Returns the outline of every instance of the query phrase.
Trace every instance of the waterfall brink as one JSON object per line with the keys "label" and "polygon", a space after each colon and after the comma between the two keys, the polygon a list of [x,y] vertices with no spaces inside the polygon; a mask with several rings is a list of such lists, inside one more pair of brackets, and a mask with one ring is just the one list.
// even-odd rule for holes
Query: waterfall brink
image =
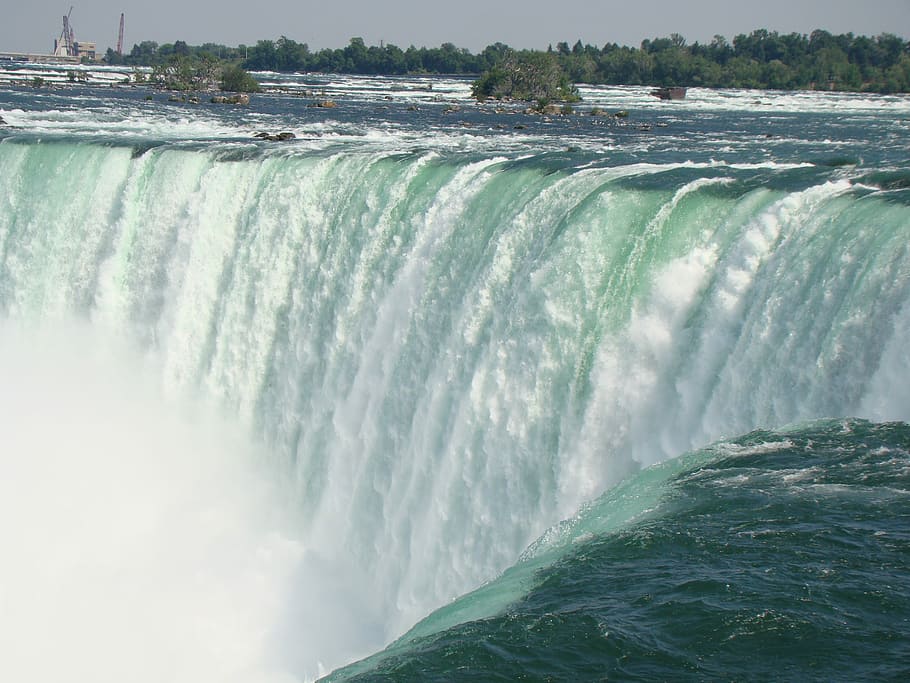
{"label": "waterfall brink", "polygon": [[[288,674],[311,677],[380,647],[436,608],[501,573],[540,533],[635,470],[727,435],[819,417],[909,418],[910,257],[906,238],[910,214],[905,194],[855,184],[824,168],[678,164],[580,168],[559,157],[448,160],[435,153],[244,154],[163,146],[144,151],[84,143],[7,141],[0,152],[0,308],[4,370],[3,411],[19,428],[1,434],[2,467],[16,474],[16,490],[4,491],[3,516],[19,532],[18,564],[0,574],[27,592],[0,596],[28,615],[37,600],[31,634],[51,620],[74,645],[66,667],[97,666],[97,649],[111,632],[123,637],[106,680],[245,680]],[[150,664],[139,679],[133,670],[145,639],[157,643],[152,656],[179,669],[173,676]],[[120,625],[138,620],[149,628],[129,641]],[[39,595],[32,567],[48,567],[40,582],[57,592]],[[171,656],[183,647],[199,656]]]}

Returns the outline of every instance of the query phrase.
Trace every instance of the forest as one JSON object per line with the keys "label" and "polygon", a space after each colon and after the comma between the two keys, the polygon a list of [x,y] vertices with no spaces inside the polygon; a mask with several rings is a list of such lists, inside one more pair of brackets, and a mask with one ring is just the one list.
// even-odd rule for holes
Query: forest
{"label": "forest", "polygon": [[709,43],[690,43],[679,34],[642,41],[638,48],[609,43],[601,47],[588,44],[560,42],[544,51],[515,50],[498,42],[475,54],[449,43],[433,48],[411,46],[404,50],[392,44],[367,46],[362,38],[352,38],[346,47],[311,51],[307,45],[283,36],[275,40],[259,40],[255,45],[231,47],[210,43],[193,47],[182,41],[164,44],[148,41],[136,44],[128,54],[120,55],[109,49],[105,58],[108,63],[156,67],[182,57],[225,60],[251,71],[308,72],[397,75],[412,74],[481,75],[510,59],[546,54],[556,61],[570,82],[591,84],[750,88],[791,90],[806,89],[892,93],[910,92],[910,43],[891,33],[870,37],[816,30],[809,34],[783,34],[763,29],[735,36],[731,42],[719,34]]}

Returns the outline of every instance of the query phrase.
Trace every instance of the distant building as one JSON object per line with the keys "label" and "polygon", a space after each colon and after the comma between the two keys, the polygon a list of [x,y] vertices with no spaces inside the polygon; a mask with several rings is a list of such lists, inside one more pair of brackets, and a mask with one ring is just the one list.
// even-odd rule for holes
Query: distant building
{"label": "distant building", "polygon": [[80,60],[84,58],[90,61],[96,61],[96,42],[76,41],[72,43],[72,48],[69,48],[63,40],[54,40],[54,56],[59,57],[72,57]]}
{"label": "distant building", "polygon": [[93,42],[78,41],[74,43],[75,47],[76,56],[80,58],[86,58],[90,61],[96,61],[96,43]]}

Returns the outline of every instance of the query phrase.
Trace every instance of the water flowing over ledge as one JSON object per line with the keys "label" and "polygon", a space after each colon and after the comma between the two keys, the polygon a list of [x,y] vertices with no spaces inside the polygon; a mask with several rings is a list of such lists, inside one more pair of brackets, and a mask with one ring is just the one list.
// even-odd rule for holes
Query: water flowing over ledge
{"label": "water flowing over ledge", "polygon": [[[170,599],[174,613],[189,594],[214,621],[188,627],[177,680],[190,680],[229,647],[234,655],[208,671],[214,681],[244,675],[312,677],[383,646],[428,613],[500,574],[542,533],[636,470],[724,437],[807,419],[858,415],[876,420],[907,420],[910,318],[907,189],[874,176],[881,169],[746,158],[737,162],[615,160],[556,150],[530,155],[375,149],[370,145],[279,153],[231,144],[126,144],[25,134],[0,143],[0,307],[7,372],[18,379],[1,390],[6,414],[21,417],[22,431],[4,439],[4,467],[30,471],[34,452],[61,455],[59,441],[32,446],[34,404],[17,405],[22,386],[34,385],[36,401],[49,395],[47,424],[74,423],[84,466],[50,455],[46,466],[84,487],[78,505],[109,477],[124,487],[75,532],[59,508],[40,529],[49,546],[62,534],[72,536],[106,565],[142,577],[142,563],[126,562],[122,538],[147,532],[161,556],[186,557],[187,546],[205,545],[207,524],[238,529],[181,571],[161,569],[149,593]],[[176,643],[163,635],[168,615],[138,601],[136,609],[165,652]],[[96,575],[86,570],[84,592],[68,592],[64,572],[49,577],[78,613]],[[234,595],[259,595],[263,585],[271,591],[265,605],[241,600],[232,620],[224,616]],[[123,516],[125,509],[137,519],[93,536],[103,515]],[[189,575],[216,590],[197,594],[176,578]],[[213,582],[207,580],[240,557],[255,559]],[[256,639],[215,623],[251,623]],[[141,472],[158,452],[166,474]],[[210,498],[181,495],[210,480]],[[174,511],[149,527],[143,510]],[[35,379],[13,371],[20,359],[36,370]],[[17,581],[26,582],[29,554],[23,551]],[[110,662],[110,681],[122,675],[124,662]],[[479,607],[479,614],[503,607],[502,597]],[[131,616],[111,612],[108,624]],[[40,483],[45,468],[25,478]]]}

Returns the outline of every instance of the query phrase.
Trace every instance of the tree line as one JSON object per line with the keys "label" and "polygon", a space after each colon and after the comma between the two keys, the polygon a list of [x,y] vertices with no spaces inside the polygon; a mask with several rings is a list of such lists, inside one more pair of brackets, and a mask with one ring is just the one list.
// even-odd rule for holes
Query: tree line
{"label": "tree line", "polygon": [[[573,46],[563,41],[547,49],[571,82],[588,84],[688,86],[785,89],[816,89],[889,93],[910,92],[910,43],[891,33],[869,38],[850,33],[835,35],[821,29],[808,34],[783,34],[763,29],[735,36],[731,43],[718,34],[710,43],[689,43],[679,34],[643,41],[638,48],[611,43],[599,47],[577,41]],[[182,41],[160,45],[150,40],[134,45],[130,53],[121,56],[108,49],[105,60],[112,64],[157,66],[181,57],[222,59],[254,71],[346,73],[395,75],[414,74],[482,75],[518,55],[526,58],[544,51],[515,50],[502,43],[494,43],[476,54],[447,42],[436,48],[400,48],[391,44],[367,46],[361,38],[352,38],[346,47],[311,51],[307,45],[282,36],[276,40],[259,40],[255,45],[231,47],[210,43],[193,47]]]}

